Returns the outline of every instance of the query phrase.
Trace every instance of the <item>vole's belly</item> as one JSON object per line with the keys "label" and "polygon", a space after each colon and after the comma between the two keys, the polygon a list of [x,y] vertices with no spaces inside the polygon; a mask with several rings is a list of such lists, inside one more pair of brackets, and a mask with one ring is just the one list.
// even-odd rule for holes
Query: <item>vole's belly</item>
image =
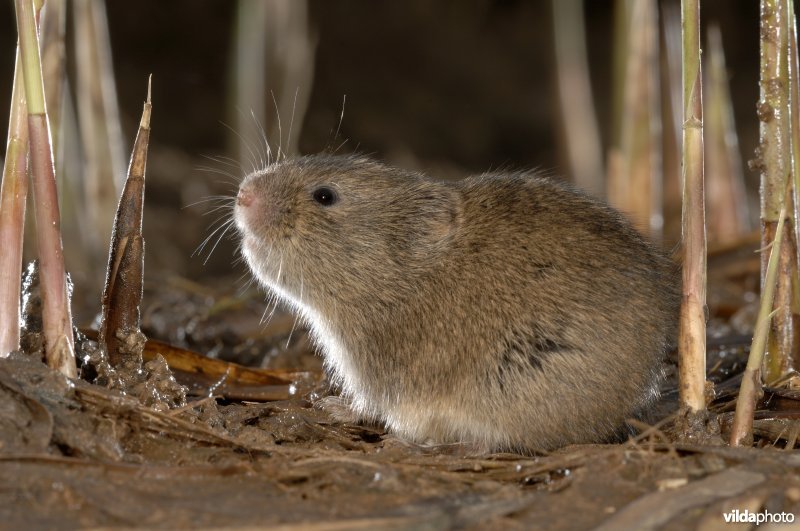
{"label": "vole's belly", "polygon": [[495,440],[500,433],[463,408],[455,407],[434,399],[426,401],[402,404],[388,407],[384,414],[387,428],[394,433],[403,438],[419,443],[441,444],[465,442],[469,442],[487,448],[497,446],[501,441]]}

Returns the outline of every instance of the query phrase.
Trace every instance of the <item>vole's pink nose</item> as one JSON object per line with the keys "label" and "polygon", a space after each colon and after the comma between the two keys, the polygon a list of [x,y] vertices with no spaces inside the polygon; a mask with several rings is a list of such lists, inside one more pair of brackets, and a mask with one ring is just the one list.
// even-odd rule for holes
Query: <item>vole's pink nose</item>
{"label": "vole's pink nose", "polygon": [[239,190],[236,201],[239,206],[245,207],[249,207],[253,203],[254,199],[254,195],[252,190],[243,187]]}

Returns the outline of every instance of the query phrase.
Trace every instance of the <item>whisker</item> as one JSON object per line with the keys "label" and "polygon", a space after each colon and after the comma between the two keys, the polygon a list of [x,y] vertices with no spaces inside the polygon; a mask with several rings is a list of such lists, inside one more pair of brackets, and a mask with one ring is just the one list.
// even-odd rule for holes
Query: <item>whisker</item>
{"label": "whisker", "polygon": [[240,180],[241,180],[239,176],[228,171],[224,169],[205,166],[199,166],[195,168],[197,171],[201,171],[205,173],[211,173],[220,175],[231,178],[231,184],[235,184],[238,185]]}
{"label": "whisker", "polygon": [[221,155],[217,156],[202,155],[200,156],[204,158],[213,162],[226,165],[231,167],[239,171],[239,173],[244,173],[244,169],[239,161],[231,157]]}
{"label": "whisker", "polygon": [[239,287],[236,291],[236,295],[240,297],[244,295],[247,290],[254,284],[255,280],[254,276],[248,272],[244,272],[243,274],[239,276],[235,283],[239,285]]}
{"label": "whisker", "polygon": [[272,162],[272,153],[270,144],[264,128],[255,113],[251,109],[251,115],[266,149],[266,166],[263,168],[266,169]]}
{"label": "whisker", "polygon": [[256,172],[257,168],[257,163],[256,165],[257,158],[252,148],[252,144],[241,134],[232,127],[224,122],[220,122],[221,124],[235,134],[249,154],[248,158],[248,162],[251,167],[251,171],[245,173],[252,173]]}
{"label": "whisker", "polygon": [[278,127],[278,131],[279,141],[277,153],[276,158],[276,162],[280,162],[282,151],[282,142],[283,138],[280,113],[275,96],[273,91],[270,91],[271,96],[273,103],[275,109]]}
{"label": "whisker", "polygon": [[349,139],[345,139],[333,152],[333,154],[335,154],[347,143]]}
{"label": "whisker", "polygon": [[227,210],[232,211],[235,205],[228,203],[224,204],[215,206],[202,214],[202,216],[206,216],[222,211]]}
{"label": "whisker", "polygon": [[[268,325],[273,317],[279,303],[278,297],[271,293],[268,299],[268,306],[266,307],[260,323],[263,327],[264,326]],[[270,310],[269,315],[266,315],[267,311],[269,308],[269,302],[271,301],[273,302],[271,312]]]}
{"label": "whisker", "polygon": [[211,228],[222,221],[223,222],[210,233],[201,243],[198,247],[191,255],[193,257],[201,253],[207,244],[214,236],[219,231],[226,227],[230,226],[230,224],[234,222],[233,218],[229,216],[222,216],[212,223]]}
{"label": "whisker", "polygon": [[220,234],[215,243],[209,252],[203,263],[204,266],[206,264],[221,241],[230,228],[234,226],[233,223],[233,218],[227,222],[226,227]]}
{"label": "whisker", "polygon": [[343,95],[343,100],[341,109],[340,118],[333,140],[337,140],[343,120],[344,111],[345,107],[346,99],[346,94]]}
{"label": "whisker", "polygon": [[197,201],[181,207],[183,209],[192,207],[207,203],[223,201],[231,204],[235,201],[235,197],[230,196],[226,195],[214,195],[201,198]]}
{"label": "whisker", "polygon": [[297,87],[295,92],[292,109],[289,128],[287,138],[287,151],[290,151],[292,147],[291,145],[293,124],[295,114],[297,99],[299,91],[299,87]]}
{"label": "whisker", "polygon": [[[266,154],[260,142],[256,142],[252,139],[252,135],[249,131],[247,135],[248,141],[248,145],[251,152],[255,154],[255,158],[260,164],[257,169],[265,168],[266,164],[265,160]],[[254,125],[246,114],[242,110],[237,107],[237,111],[242,120],[243,123],[247,123],[248,129],[252,129]],[[250,117],[255,118],[254,112],[251,107],[250,112]],[[258,130],[255,129],[256,136],[258,136]]]}

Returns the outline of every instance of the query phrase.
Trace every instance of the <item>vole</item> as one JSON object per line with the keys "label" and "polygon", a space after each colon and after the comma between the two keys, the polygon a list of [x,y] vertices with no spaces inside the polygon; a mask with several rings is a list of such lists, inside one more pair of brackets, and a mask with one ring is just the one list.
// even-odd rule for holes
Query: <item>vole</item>
{"label": "vole", "polygon": [[641,236],[619,212],[557,180],[530,173],[490,173],[447,183],[358,156],[315,155],[282,160],[243,178],[233,211],[245,259],[258,281],[295,309],[308,325],[331,376],[357,419],[382,423],[399,437],[419,443],[467,443],[482,451],[507,450],[533,453],[569,444],[607,441],[618,435],[626,420],[636,415],[657,397],[662,358],[675,333],[679,301],[676,267]]}

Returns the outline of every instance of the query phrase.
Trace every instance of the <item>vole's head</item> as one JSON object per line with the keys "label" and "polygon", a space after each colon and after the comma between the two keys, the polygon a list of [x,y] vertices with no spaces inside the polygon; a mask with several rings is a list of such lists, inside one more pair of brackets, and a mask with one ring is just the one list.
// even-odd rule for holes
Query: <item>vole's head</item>
{"label": "vole's head", "polygon": [[461,200],[459,192],[452,186],[431,180],[419,174],[391,168],[364,158],[327,156],[323,155],[284,160],[246,177],[239,188],[234,217],[242,239],[242,252],[256,277],[275,292],[302,307],[320,309],[321,301],[328,300],[343,302],[365,299],[388,302],[405,289],[412,289],[415,276],[436,267],[436,260],[452,241],[461,221]]}

